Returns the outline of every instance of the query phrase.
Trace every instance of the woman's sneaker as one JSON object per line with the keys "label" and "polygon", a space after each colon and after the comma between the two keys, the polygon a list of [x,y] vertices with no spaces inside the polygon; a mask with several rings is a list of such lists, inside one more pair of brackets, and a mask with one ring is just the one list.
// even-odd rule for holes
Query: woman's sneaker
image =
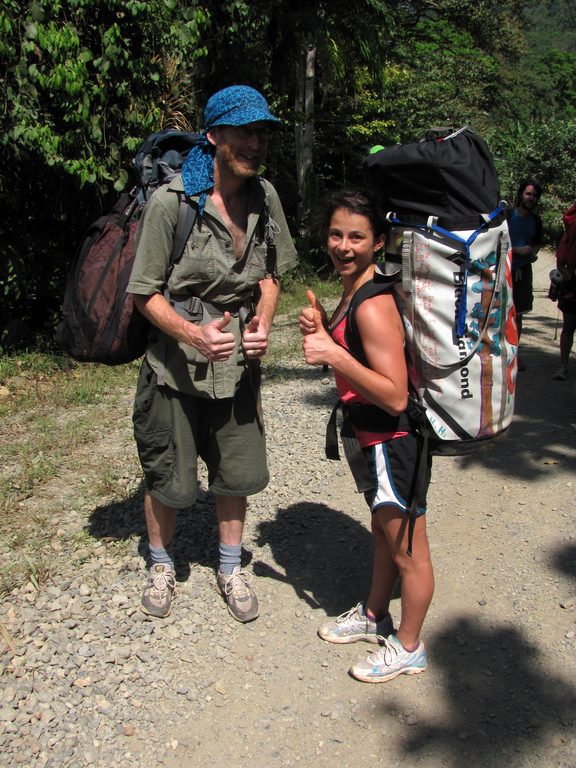
{"label": "woman's sneaker", "polygon": [[378,643],[378,636],[386,636],[394,631],[392,619],[389,613],[378,622],[371,620],[365,613],[363,603],[358,604],[332,621],[325,624],[319,628],[318,633],[323,640],[333,643],[350,643],[360,641]]}
{"label": "woman's sneaker", "polygon": [[360,661],[351,667],[350,674],[355,678],[363,682],[376,683],[388,681],[402,674],[417,674],[423,672],[427,666],[427,658],[424,645],[421,641],[413,652],[407,651],[393,633],[386,637],[379,638],[381,646],[378,650],[368,655],[366,660]]}

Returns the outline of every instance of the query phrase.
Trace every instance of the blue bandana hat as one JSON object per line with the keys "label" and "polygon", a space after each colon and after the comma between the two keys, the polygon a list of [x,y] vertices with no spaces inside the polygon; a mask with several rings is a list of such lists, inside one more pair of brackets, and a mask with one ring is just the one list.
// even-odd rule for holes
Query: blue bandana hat
{"label": "blue bandana hat", "polygon": [[207,195],[214,185],[214,166],[212,148],[207,138],[207,131],[216,126],[221,125],[239,126],[261,121],[278,124],[282,121],[272,115],[265,98],[256,90],[248,86],[232,86],[221,90],[211,96],[206,105],[204,112],[205,131],[188,155],[182,167],[182,177],[186,196],[199,195],[198,212],[202,216]]}

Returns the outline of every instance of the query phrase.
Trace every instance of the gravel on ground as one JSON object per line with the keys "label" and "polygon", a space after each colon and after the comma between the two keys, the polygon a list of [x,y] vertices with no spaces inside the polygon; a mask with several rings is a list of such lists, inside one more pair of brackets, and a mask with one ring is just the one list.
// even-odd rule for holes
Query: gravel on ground
{"label": "gravel on ground", "polygon": [[[14,590],[0,604],[0,765],[57,768],[161,766],[165,768],[299,766],[468,768],[576,768],[576,537],[575,533],[576,365],[566,383],[551,380],[559,356],[556,307],[546,297],[552,254],[545,251],[538,262],[534,313],[526,318],[522,347],[527,370],[519,373],[515,421],[505,437],[470,457],[436,458],[429,500],[428,526],[437,583],[435,596],[423,631],[430,664],[425,674],[376,685],[360,684],[346,674],[350,664],[372,648],[364,644],[334,646],[321,641],[315,632],[326,617],[341,614],[365,596],[370,577],[371,543],[369,516],[362,497],[355,493],[347,465],[323,458],[324,427],[336,395],[331,377],[319,369],[307,369],[300,359],[284,360],[282,376],[264,384],[263,396],[272,479],[267,490],[250,500],[244,554],[260,599],[260,619],[244,626],[232,620],[214,586],[217,538],[212,499],[204,487],[194,508],[178,516],[177,595],[171,616],[153,620],[138,609],[145,578],[142,492],[131,432],[132,393],[127,391],[114,415],[102,413],[103,426],[84,457],[22,505],[59,502],[62,515],[53,525],[86,532],[82,543],[73,553],[55,544],[52,580],[38,590],[32,582]],[[120,500],[101,502],[89,494],[90,455],[106,455],[120,471],[126,494]],[[395,598],[391,612],[398,621],[400,606]]]}

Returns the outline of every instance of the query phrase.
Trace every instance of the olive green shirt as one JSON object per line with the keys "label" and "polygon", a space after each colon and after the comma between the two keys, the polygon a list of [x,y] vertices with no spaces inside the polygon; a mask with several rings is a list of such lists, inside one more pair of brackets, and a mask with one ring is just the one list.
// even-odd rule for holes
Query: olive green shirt
{"label": "olive green shirt", "polygon": [[[201,325],[210,322],[211,318],[202,302],[188,300],[192,297],[218,305],[219,315],[228,307],[233,313],[232,321],[226,329],[234,334],[237,341],[237,351],[225,362],[208,362],[195,348],[171,338],[154,327],[146,355],[160,382],[180,391],[198,396],[220,399],[233,396],[238,382],[247,365],[241,347],[241,331],[238,307],[242,304],[248,305],[255,289],[261,280],[271,276],[266,270],[268,248],[265,236],[266,222],[263,213],[266,197],[276,248],[276,272],[280,274],[297,265],[297,255],[277,193],[269,182],[250,179],[249,185],[247,228],[242,255],[236,260],[232,238],[218,211],[208,195],[203,216],[197,218],[181,259],[173,268],[167,283],[171,301],[177,311],[191,321]],[[147,203],[136,236],[136,254],[127,292],[148,297],[156,292],[164,294],[179,206],[179,193],[185,191],[179,174],[172,182],[158,189]]]}

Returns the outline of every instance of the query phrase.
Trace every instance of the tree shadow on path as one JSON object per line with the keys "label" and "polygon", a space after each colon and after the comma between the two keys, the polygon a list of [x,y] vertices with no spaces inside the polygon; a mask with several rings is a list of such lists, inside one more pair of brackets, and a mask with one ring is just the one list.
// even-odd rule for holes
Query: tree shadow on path
{"label": "tree shadow on path", "polygon": [[555,551],[551,553],[549,560],[551,566],[560,572],[576,580],[576,543],[570,542],[558,547]]}
{"label": "tree shadow on path", "polygon": [[[576,714],[576,687],[552,673],[538,649],[527,641],[517,629],[504,626],[484,626],[474,618],[462,617],[454,621],[441,633],[427,643],[435,674],[442,676],[445,702],[437,721],[419,723],[410,728],[408,737],[400,745],[408,755],[439,753],[446,765],[473,768],[496,768],[526,765],[526,757],[530,757],[530,765],[576,766],[576,744],[573,731]],[[389,704],[384,704],[381,711],[387,715],[391,714]]]}
{"label": "tree shadow on path", "polygon": [[347,515],[331,508],[325,504],[303,501],[278,510],[275,519],[258,523],[257,542],[260,547],[269,544],[275,561],[284,573],[259,560],[253,562],[253,570],[257,576],[271,578],[291,585],[300,599],[313,608],[322,608],[330,617],[341,613],[365,597],[368,591],[371,574],[372,548],[372,534],[364,526]]}

